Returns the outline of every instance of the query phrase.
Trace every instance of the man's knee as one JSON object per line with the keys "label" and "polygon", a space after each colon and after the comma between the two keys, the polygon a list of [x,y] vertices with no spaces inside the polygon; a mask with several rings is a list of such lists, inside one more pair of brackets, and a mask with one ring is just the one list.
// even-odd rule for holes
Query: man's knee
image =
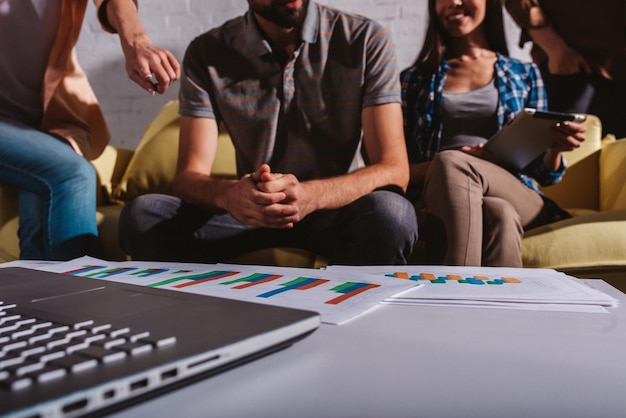
{"label": "man's knee", "polygon": [[159,224],[172,217],[179,200],[171,196],[149,194],[139,196],[130,202],[122,209],[119,219],[119,231],[120,243],[125,250],[130,250],[137,245],[141,244],[146,234],[155,228]]}
{"label": "man's knee", "polygon": [[396,222],[401,225],[416,224],[416,216],[414,208],[411,202],[403,196],[393,192],[381,190],[373,192],[365,196],[364,199],[367,199],[372,211],[373,215],[379,218],[383,221]]}
{"label": "man's knee", "polygon": [[363,198],[367,201],[368,209],[366,210],[368,227],[375,235],[382,235],[378,238],[389,240],[398,239],[398,241],[406,242],[412,246],[417,240],[417,219],[414,207],[410,201],[404,197],[396,193],[388,191],[374,191]]}

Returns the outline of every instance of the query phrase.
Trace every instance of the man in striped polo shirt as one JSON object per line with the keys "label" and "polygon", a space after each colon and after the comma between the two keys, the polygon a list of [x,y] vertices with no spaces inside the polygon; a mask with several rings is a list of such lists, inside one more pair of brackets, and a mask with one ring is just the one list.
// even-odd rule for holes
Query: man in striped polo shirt
{"label": "man in striped polo shirt", "polygon": [[[306,0],[249,0],[248,12],[194,39],[184,57],[180,96],[181,121],[179,158],[173,196],[142,195],[123,210],[121,222],[122,246],[135,259],[219,262],[251,250],[276,246],[304,248],[328,258],[334,264],[405,264],[417,238],[417,222],[412,205],[403,197],[409,175],[403,128],[398,67],[393,45],[387,32],[380,24],[358,15],[343,12]],[[228,130],[236,150],[238,180],[214,179],[210,174],[216,150],[220,122]]]}

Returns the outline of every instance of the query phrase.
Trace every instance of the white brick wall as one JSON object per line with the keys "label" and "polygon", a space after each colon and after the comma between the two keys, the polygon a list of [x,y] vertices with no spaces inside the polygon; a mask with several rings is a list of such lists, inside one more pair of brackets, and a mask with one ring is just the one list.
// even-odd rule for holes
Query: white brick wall
{"label": "white brick wall", "polygon": [[[135,148],[140,141],[144,127],[152,120],[164,103],[177,97],[178,83],[163,96],[150,96],[127,78],[118,38],[101,30],[95,16],[94,5],[90,4],[78,47],[78,55],[82,66],[87,73],[100,102],[110,127],[113,145]],[[247,10],[247,1],[240,0],[140,0],[140,16],[154,44],[168,48],[180,60],[188,43],[196,36]],[[427,16],[427,0],[317,0],[318,2],[373,18],[388,27],[396,44],[400,65],[403,68],[409,65],[417,54],[422,42]],[[518,49],[515,45],[519,36],[516,26],[507,18],[506,25],[511,54],[522,59],[528,59],[527,51]]]}

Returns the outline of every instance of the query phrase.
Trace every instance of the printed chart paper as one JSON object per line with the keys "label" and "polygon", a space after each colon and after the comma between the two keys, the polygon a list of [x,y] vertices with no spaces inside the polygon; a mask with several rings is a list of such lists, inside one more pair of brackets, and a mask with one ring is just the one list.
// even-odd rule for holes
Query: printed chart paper
{"label": "printed chart paper", "polygon": [[603,307],[617,305],[617,300],[585,284],[578,279],[551,269],[434,266],[410,265],[412,266],[327,266],[328,271],[356,271],[424,284],[419,288],[387,298],[383,303],[392,304],[436,304],[490,307],[505,307],[509,308],[598,312],[607,312]]}
{"label": "printed chart paper", "polygon": [[88,257],[83,257],[67,262],[48,265],[39,265],[37,269],[79,276],[180,291],[266,304],[316,311],[320,313],[322,322],[339,325],[362,314],[386,298],[420,285],[414,281],[391,280],[378,276],[373,276],[360,272],[334,272],[316,269],[302,269],[244,265],[231,265],[149,262],[111,262]]}

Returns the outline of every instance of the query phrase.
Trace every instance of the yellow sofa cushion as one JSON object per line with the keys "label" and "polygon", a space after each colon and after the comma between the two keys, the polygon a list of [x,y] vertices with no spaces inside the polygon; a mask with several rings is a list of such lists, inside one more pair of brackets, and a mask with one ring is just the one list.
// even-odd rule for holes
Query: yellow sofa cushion
{"label": "yellow sofa cushion", "polygon": [[[127,202],[140,195],[148,193],[156,193],[171,194],[172,181],[175,175],[177,162],[180,118],[178,111],[178,101],[170,101],[163,108],[151,124],[146,128],[142,139],[128,165],[127,169],[118,185],[113,189],[113,198],[123,202]],[[221,126],[216,158],[212,168],[212,175],[223,177],[236,177],[235,151],[232,142]]]}
{"label": "yellow sofa cushion", "polygon": [[606,144],[602,149],[600,160],[600,209],[605,210],[626,209],[626,138],[618,140],[614,140]]}
{"label": "yellow sofa cushion", "polygon": [[626,209],[587,213],[572,218],[536,228],[525,233],[522,243],[523,267],[567,268],[613,266],[619,266],[626,267]]}
{"label": "yellow sofa cushion", "polygon": [[158,193],[171,194],[171,184],[175,173],[178,150],[178,132],[179,124],[178,105],[174,100],[165,105],[155,120],[145,129],[143,138],[134,153],[120,182],[113,190],[113,198],[125,202],[145,193]]}

